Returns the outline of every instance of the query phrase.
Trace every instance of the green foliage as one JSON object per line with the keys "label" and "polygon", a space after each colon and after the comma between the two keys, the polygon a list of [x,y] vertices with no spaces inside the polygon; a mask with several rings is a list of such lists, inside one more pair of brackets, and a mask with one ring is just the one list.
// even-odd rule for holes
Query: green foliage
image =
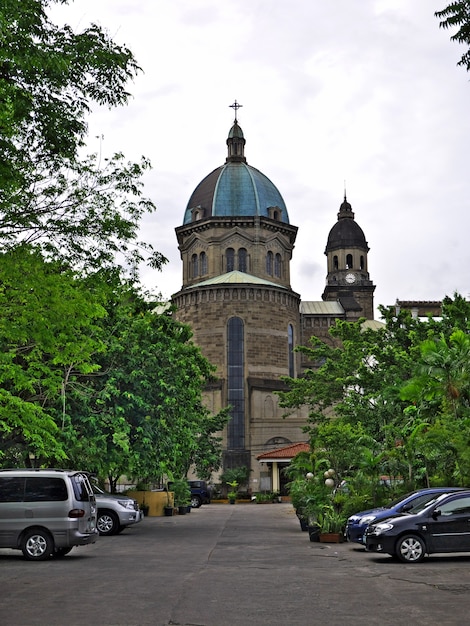
{"label": "green foliage", "polygon": [[[441,319],[414,320],[408,311],[397,311],[395,307],[381,309],[385,325],[377,331],[363,328],[361,320],[356,323],[338,322],[330,331],[336,342],[335,348],[313,339],[310,346],[299,348],[313,364],[302,379],[284,379],[290,390],[279,394],[282,406],[288,409],[306,405],[310,408],[307,431],[313,453],[292,464],[288,471],[292,477],[291,496],[305,506],[309,500],[315,504],[323,500],[316,492],[313,497],[307,492],[314,487],[303,484],[307,470],[317,476],[321,460],[323,468],[334,468],[336,488],[343,479],[347,481],[347,494],[335,494],[335,506],[345,511],[351,501],[372,506],[380,504],[395,497],[394,488],[404,491],[433,484],[468,485],[470,481],[468,445],[470,441],[470,303],[456,293],[453,298],[444,297]],[[393,487],[385,487],[380,478],[383,474],[388,476]]]}
{"label": "green foliage", "polygon": [[[439,26],[445,29],[453,29],[458,27],[458,30],[449,38],[453,41],[470,46],[470,1],[468,0],[451,2],[445,9],[435,12],[435,16],[441,20]],[[467,49],[457,64],[465,67],[470,72],[470,49]]]}
{"label": "green foliage", "polygon": [[178,479],[172,482],[170,489],[174,494],[174,504],[176,507],[183,506],[188,506],[191,501],[191,491],[187,479],[183,478],[184,479]]}
{"label": "green foliage", "polygon": [[77,377],[97,370],[96,355],[105,348],[99,337],[99,322],[106,314],[99,297],[92,298],[84,283],[70,271],[56,263],[46,263],[39,253],[30,247],[22,246],[2,255],[0,274],[0,374],[2,418],[0,424],[0,455],[11,449],[15,453],[30,450],[40,459],[65,459],[64,445],[58,427],[63,426],[65,398]]}
{"label": "green foliage", "polygon": [[316,522],[320,528],[322,533],[343,533],[347,518],[343,513],[336,510],[333,505],[324,504],[321,508],[317,516]]}
{"label": "green foliage", "polygon": [[247,484],[249,479],[250,469],[245,466],[241,466],[241,467],[226,469],[221,476],[221,481],[227,485],[234,485],[236,482],[236,486],[243,486]]}
{"label": "green foliage", "polygon": [[0,177],[4,194],[0,198],[0,212],[10,201],[10,195],[29,186],[30,178],[38,163],[48,163],[51,170],[58,170],[67,160],[74,160],[87,132],[86,117],[93,102],[110,107],[125,104],[130,95],[125,88],[126,83],[136,75],[139,68],[130,50],[113,42],[104,30],[94,24],[79,33],[74,33],[70,26],[56,27],[47,16],[48,5],[58,2],[65,4],[68,0],[3,0],[0,10],[0,162]]}
{"label": "green foliage", "polygon": [[49,164],[37,163],[29,184],[16,193],[8,197],[8,206],[0,207],[0,240],[5,248],[24,242],[37,246],[49,258],[58,259],[83,273],[93,273],[100,269],[117,266],[117,257],[122,258],[122,265],[131,270],[135,279],[138,266],[144,260],[158,270],[167,260],[154,251],[151,245],[137,240],[140,221],[143,216],[156,210],[154,204],[143,196],[143,176],[150,167],[149,161],[143,157],[139,163],[126,162],[123,154],[116,154],[111,158],[104,161],[103,167],[94,154],[81,161],[77,160],[70,161],[58,171],[51,172]]}

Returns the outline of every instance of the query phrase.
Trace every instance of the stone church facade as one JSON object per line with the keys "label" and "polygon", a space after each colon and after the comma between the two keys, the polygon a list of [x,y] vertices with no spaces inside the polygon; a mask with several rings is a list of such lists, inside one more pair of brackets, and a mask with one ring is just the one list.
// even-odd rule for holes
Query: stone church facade
{"label": "stone church facade", "polygon": [[276,392],[285,388],[281,376],[299,377],[307,365],[294,349],[296,345],[307,344],[312,334],[329,342],[328,328],[339,318],[352,321],[362,317],[372,320],[374,287],[368,272],[368,244],[345,197],[326,242],[327,278],[322,300],[317,302],[302,302],[300,295],[292,290],[290,283],[290,264],[298,228],[290,224],[286,205],[277,187],[261,172],[246,162],[244,135],[236,117],[228,135],[226,161],[206,176],[193,191],[187,205],[182,225],[175,229],[183,267],[183,287],[171,297],[177,320],[191,325],[195,342],[208,360],[216,366],[216,381],[205,392],[206,405],[215,412],[230,404],[232,416],[224,433],[223,469],[241,466],[250,467],[250,488],[252,492],[267,490],[284,491],[282,464],[260,463],[258,457],[282,447],[305,441],[306,411],[299,410],[284,418]]}

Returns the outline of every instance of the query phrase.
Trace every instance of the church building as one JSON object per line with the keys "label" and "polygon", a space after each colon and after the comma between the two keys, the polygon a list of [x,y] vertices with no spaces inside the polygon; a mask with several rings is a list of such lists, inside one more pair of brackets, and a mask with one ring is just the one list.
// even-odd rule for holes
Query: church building
{"label": "church building", "polygon": [[321,301],[303,301],[290,285],[290,265],[298,228],[290,223],[287,208],[280,192],[267,176],[247,162],[245,155],[245,138],[237,119],[238,103],[234,103],[235,119],[227,137],[227,155],[225,162],[202,179],[190,196],[181,225],[175,229],[183,267],[183,285],[172,297],[178,320],[191,326],[194,340],[208,360],[217,367],[216,380],[205,392],[207,407],[215,413],[229,404],[231,417],[224,433],[223,469],[245,466],[250,469],[250,491],[284,491],[282,468],[288,462],[282,454],[276,462],[276,451],[305,441],[306,412],[300,410],[284,418],[276,392],[285,389],[282,376],[299,377],[307,365],[293,348],[300,344],[307,344],[312,334],[329,342],[328,328],[339,318],[354,321],[361,317],[372,320],[374,287],[368,272],[368,243],[345,196],[326,242],[326,284]]}

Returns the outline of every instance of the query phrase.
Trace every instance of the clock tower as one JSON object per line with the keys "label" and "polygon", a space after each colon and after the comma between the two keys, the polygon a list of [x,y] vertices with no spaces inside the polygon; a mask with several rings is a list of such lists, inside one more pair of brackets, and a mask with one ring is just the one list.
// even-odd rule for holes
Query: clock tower
{"label": "clock tower", "polygon": [[354,213],[345,195],[338,214],[338,219],[329,234],[325,252],[327,259],[327,271],[326,284],[322,299],[326,301],[338,301],[344,309],[347,319],[352,321],[361,317],[374,320],[374,310],[373,297],[375,286],[369,278],[367,255],[369,248],[363,232],[361,228],[354,219]]}

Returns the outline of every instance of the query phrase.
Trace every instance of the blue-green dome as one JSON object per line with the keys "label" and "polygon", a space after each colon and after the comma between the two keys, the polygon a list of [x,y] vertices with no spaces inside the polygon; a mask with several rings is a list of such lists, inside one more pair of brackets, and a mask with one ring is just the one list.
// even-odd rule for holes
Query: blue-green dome
{"label": "blue-green dome", "polygon": [[265,175],[255,168],[248,165],[244,156],[244,149],[245,139],[236,119],[227,139],[228,151],[228,156],[224,165],[217,168],[202,180],[191,195],[186,209],[183,224],[194,222],[194,211],[200,209],[198,219],[205,219],[211,217],[272,217],[274,207],[278,208],[276,212],[278,221],[289,223],[288,215],[285,203],[278,189]]}

